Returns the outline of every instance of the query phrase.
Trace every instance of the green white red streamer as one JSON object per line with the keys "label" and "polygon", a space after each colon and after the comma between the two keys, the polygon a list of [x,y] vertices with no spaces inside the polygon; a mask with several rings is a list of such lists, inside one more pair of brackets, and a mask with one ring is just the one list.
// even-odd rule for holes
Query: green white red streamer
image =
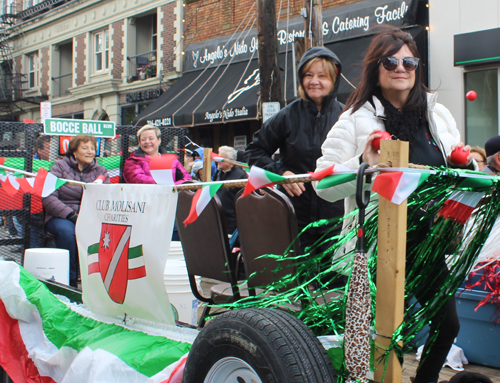
{"label": "green white red streamer", "polygon": [[126,326],[112,323],[113,318],[108,318],[109,322],[93,319],[91,314],[81,307],[62,302],[49,292],[41,283],[14,262],[0,261],[0,365],[14,381],[74,383],[95,382],[169,383],[178,382],[186,356],[196,335],[196,330],[171,328],[168,332],[171,338],[151,334],[160,333],[160,329],[150,328],[148,334],[144,325],[140,331],[135,331]]}

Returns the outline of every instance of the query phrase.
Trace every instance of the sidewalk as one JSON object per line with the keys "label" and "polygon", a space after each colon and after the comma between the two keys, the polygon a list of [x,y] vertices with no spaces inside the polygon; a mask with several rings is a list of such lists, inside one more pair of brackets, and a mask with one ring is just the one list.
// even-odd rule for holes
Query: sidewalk
{"label": "sidewalk", "polygon": [[[410,377],[415,376],[418,365],[418,361],[416,359],[416,352],[412,352],[405,355],[403,369],[403,378],[402,383],[410,383]],[[493,383],[500,383],[500,369],[492,368],[487,367],[474,364],[468,364],[463,366],[466,371],[480,373],[490,378]],[[446,367],[441,370],[439,381],[447,381],[455,375],[459,373],[459,371],[456,371],[448,367]]]}

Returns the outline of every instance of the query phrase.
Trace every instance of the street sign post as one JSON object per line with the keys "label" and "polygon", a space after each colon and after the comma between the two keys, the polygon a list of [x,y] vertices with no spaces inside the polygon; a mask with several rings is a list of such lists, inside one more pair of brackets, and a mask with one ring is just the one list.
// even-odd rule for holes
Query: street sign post
{"label": "street sign post", "polygon": [[44,124],[44,134],[62,136],[75,136],[81,134],[88,134],[97,137],[110,138],[114,138],[116,134],[115,122],[109,121],[80,120],[78,119],[58,119],[46,118]]}
{"label": "street sign post", "polygon": [[280,111],[280,103],[278,102],[265,102],[263,103],[262,104],[262,111],[263,123],[265,123],[267,119],[271,118],[273,116]]}
{"label": "street sign post", "polygon": [[44,123],[45,119],[50,118],[52,117],[52,113],[51,115],[52,110],[51,106],[51,102],[47,101],[48,102],[41,102],[40,105],[40,110],[41,122]]}

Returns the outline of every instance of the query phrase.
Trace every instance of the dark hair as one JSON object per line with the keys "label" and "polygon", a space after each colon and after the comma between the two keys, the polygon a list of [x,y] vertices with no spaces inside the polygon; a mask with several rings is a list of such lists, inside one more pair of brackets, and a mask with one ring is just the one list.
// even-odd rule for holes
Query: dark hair
{"label": "dark hair", "polygon": [[51,136],[45,135],[41,135],[35,140],[34,145],[35,152],[36,152],[43,149],[46,143],[50,143],[51,139]]}
{"label": "dark hair", "polygon": [[[416,45],[411,35],[398,28],[384,25],[379,27],[379,32],[373,39],[365,54],[363,71],[361,76],[361,80],[357,88],[349,97],[346,103],[344,111],[352,107],[354,112],[358,110],[366,101],[370,100],[378,85],[379,71],[379,60],[383,57],[394,55],[406,44],[414,57],[420,58]],[[423,82],[423,71],[421,62],[415,72],[415,84],[410,92],[403,109],[421,109],[425,107],[427,102],[427,88]]]}
{"label": "dark hair", "polygon": [[73,154],[78,148],[81,143],[84,143],[91,142],[97,150],[97,141],[95,137],[90,135],[81,134],[72,138],[69,144],[69,147],[65,155],[70,158]]}

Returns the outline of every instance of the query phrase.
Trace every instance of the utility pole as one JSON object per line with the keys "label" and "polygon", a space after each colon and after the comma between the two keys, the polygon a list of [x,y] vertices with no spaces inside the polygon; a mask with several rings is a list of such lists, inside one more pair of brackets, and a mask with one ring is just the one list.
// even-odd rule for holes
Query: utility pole
{"label": "utility pole", "polygon": [[256,0],[257,4],[257,16],[258,23],[257,27],[259,44],[259,60],[260,82],[260,96],[261,102],[279,101],[282,105],[280,74],[278,59],[278,45],[277,38],[276,17],[275,0]]}
{"label": "utility pole", "polygon": [[323,46],[322,19],[322,11],[321,0],[304,0],[304,7],[301,13],[304,17],[304,25],[306,46],[306,50],[312,47],[317,46]]}

